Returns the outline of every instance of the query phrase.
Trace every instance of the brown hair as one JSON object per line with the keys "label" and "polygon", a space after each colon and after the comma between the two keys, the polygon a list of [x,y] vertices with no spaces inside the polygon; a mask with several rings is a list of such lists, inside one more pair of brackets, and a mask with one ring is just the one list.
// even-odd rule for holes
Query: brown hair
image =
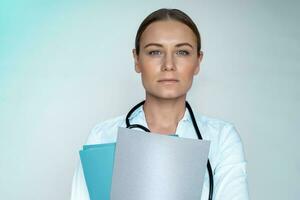
{"label": "brown hair", "polygon": [[162,8],[163,9],[156,10],[146,17],[140,25],[137,32],[135,40],[135,44],[136,54],[139,55],[140,47],[140,39],[142,34],[149,25],[154,22],[158,21],[169,20],[173,20],[178,21],[188,26],[194,33],[197,39],[197,53],[200,54],[201,46],[201,41],[200,34],[197,27],[190,17],[187,14],[180,10],[176,9],[172,9]]}

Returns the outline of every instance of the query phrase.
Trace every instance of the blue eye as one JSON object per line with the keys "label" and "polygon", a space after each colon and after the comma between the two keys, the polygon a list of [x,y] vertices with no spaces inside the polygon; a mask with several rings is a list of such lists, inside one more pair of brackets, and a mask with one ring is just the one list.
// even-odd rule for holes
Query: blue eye
{"label": "blue eye", "polygon": [[180,50],[176,53],[179,55],[189,55],[189,52],[184,50]]}
{"label": "blue eye", "polygon": [[162,53],[160,51],[156,50],[152,51],[151,51],[147,54],[152,55],[160,55]]}

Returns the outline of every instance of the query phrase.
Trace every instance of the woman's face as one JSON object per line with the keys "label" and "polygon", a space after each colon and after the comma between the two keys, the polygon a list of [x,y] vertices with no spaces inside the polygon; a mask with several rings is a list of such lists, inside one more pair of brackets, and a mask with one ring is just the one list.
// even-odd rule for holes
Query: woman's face
{"label": "woman's face", "polygon": [[138,56],[133,48],[133,53],[135,61],[135,69],[137,73],[141,73],[142,82],[147,94],[157,98],[168,99],[172,99],[185,96],[192,84],[193,78],[199,71],[199,67],[202,57],[202,51],[199,56],[197,52],[197,38],[191,29],[186,25],[180,22],[172,20],[165,21],[158,21],[150,24],[142,34],[140,42],[140,51]]}

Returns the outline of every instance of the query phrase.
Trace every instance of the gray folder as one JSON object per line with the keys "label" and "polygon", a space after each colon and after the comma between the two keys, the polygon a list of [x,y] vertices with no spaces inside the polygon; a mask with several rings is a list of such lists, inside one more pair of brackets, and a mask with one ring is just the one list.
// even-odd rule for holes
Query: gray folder
{"label": "gray folder", "polygon": [[111,190],[111,200],[200,200],[201,196],[207,162],[210,143],[209,141],[176,137],[172,137],[155,133],[147,133],[142,131],[129,129],[120,127],[118,131]]}

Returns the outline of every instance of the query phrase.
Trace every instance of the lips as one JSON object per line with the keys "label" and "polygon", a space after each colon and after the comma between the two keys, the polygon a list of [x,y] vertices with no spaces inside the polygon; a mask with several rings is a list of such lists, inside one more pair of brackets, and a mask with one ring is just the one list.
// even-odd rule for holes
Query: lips
{"label": "lips", "polygon": [[165,83],[175,83],[180,81],[176,79],[161,79],[159,80],[158,81],[158,82]]}

